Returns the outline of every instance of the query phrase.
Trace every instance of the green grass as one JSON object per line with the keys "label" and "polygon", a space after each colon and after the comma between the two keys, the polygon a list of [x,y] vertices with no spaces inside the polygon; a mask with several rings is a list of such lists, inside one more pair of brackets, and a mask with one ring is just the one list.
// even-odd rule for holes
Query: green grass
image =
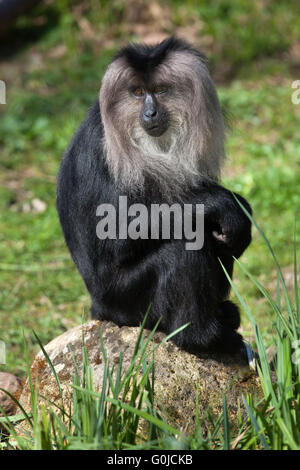
{"label": "green grass", "polygon": [[210,36],[215,40],[212,48],[214,53],[213,60],[219,59],[230,61],[236,68],[246,63],[247,69],[251,61],[264,56],[275,56],[287,49],[291,42],[297,35],[298,19],[293,18],[298,5],[296,0],[291,0],[274,2],[270,1],[252,2],[245,0],[234,0],[230,2],[223,0],[206,1],[202,0],[187,0],[181,10],[182,2],[174,0],[170,3],[179,7],[175,12],[175,19],[179,25],[186,20],[188,14],[201,18],[203,34]]}
{"label": "green grass", "polygon": [[[39,349],[38,341],[31,331],[35,330],[43,344],[89,316],[89,297],[65,247],[55,208],[56,178],[61,157],[71,137],[97,95],[104,70],[120,42],[129,37],[122,22],[126,15],[126,5],[123,1],[101,2],[91,0],[86,3],[86,16],[97,34],[98,41],[84,38],[73,10],[66,1],[40,7],[30,16],[20,19],[7,42],[0,40],[3,51],[16,49],[14,55],[0,66],[0,79],[7,81],[7,105],[0,105],[0,319],[0,338],[7,344],[7,363],[2,369],[24,376],[26,369],[22,332],[23,327],[30,360]],[[227,142],[228,161],[224,173],[224,185],[248,198],[253,208],[255,218],[271,243],[286,280],[288,295],[293,293],[294,263],[294,220],[298,217],[300,204],[299,182],[300,178],[299,132],[300,122],[300,107],[291,103],[291,82],[298,78],[286,53],[298,37],[299,24],[298,3],[293,0],[286,2],[249,2],[217,0],[213,2],[169,0],[173,26],[169,32],[176,32],[178,27],[189,25],[191,20],[201,21],[198,33],[210,38],[213,71],[223,84],[218,86],[220,99],[232,126]],[[234,280],[236,288],[252,313],[266,347],[273,343],[278,320],[271,320],[272,307],[257,285],[236,265]],[[266,287],[274,299],[277,295],[277,268],[264,241],[254,230],[253,242],[241,260],[251,275]],[[243,334],[255,343],[252,321],[243,308],[242,315]],[[36,213],[29,209],[34,197],[47,204],[44,212]],[[289,367],[285,333],[281,330],[283,364]],[[252,413],[259,426],[267,426],[259,415],[261,409],[252,403]],[[229,66],[231,80],[226,82],[222,78],[223,63]],[[268,415],[277,420],[282,433],[282,422],[271,411]],[[253,427],[249,432],[254,433],[252,447],[258,441]],[[237,302],[237,292],[231,295]],[[271,439],[269,445],[278,446]]]}

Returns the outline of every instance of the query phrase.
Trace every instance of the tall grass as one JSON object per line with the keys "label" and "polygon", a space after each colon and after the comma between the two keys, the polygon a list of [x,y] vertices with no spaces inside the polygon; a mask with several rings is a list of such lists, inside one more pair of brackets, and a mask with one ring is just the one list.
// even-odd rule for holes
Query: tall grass
{"label": "tall grass", "polygon": [[259,358],[257,365],[257,369],[264,395],[263,403],[253,403],[252,397],[248,397],[248,402],[243,398],[251,424],[245,434],[244,448],[260,448],[276,450],[300,450],[300,395],[300,316],[297,259],[296,224],[294,232],[294,299],[289,292],[278,261],[270,243],[264,234],[262,229],[244,207],[239,203],[265,242],[277,270],[277,280],[276,299],[274,300],[262,284],[255,278],[251,274],[243,264],[236,260],[238,265],[260,291],[270,308],[270,320],[273,326],[273,344],[277,350],[271,365],[268,360],[267,350],[261,334],[253,316],[245,300],[240,294],[236,286],[224,270],[234,292],[239,300],[251,323],[255,336],[255,340]]}
{"label": "tall grass", "polygon": [[[110,366],[100,330],[99,341],[105,366],[101,393],[94,390],[93,373],[88,361],[87,351],[83,341],[83,363],[81,373],[75,361],[75,373],[73,377],[73,399],[71,407],[63,402],[59,405],[50,402],[38,406],[38,391],[31,377],[26,342],[24,344],[27,363],[32,413],[28,413],[19,405],[20,413],[13,417],[0,417],[0,422],[11,435],[2,442],[2,448],[25,449],[179,449],[229,449],[300,450],[300,347],[298,343],[300,335],[300,316],[296,240],[294,242],[294,291],[292,296],[287,287],[277,259],[269,242],[255,220],[248,214],[257,230],[264,239],[277,270],[277,287],[275,300],[263,285],[236,259],[239,269],[254,283],[268,303],[268,313],[274,329],[272,341],[277,350],[271,365],[269,361],[266,344],[245,299],[241,296],[236,286],[226,272],[234,292],[252,324],[258,357],[257,368],[264,397],[259,400],[250,394],[241,398],[246,411],[246,420],[240,416],[238,429],[232,429],[229,423],[226,398],[223,402],[223,411],[215,421],[208,410],[205,417],[210,423],[209,430],[203,431],[203,417],[199,417],[196,399],[196,424],[194,434],[187,436],[170,424],[158,413],[154,397],[155,363],[151,340],[155,332],[157,325],[147,338],[143,337],[144,322],[141,327],[129,367],[124,371],[122,351],[117,364]],[[61,387],[58,376],[40,340],[36,337],[55,377],[60,391]],[[19,420],[18,433],[13,427]],[[21,425],[25,430],[20,433]],[[176,334],[178,330],[164,340]]]}

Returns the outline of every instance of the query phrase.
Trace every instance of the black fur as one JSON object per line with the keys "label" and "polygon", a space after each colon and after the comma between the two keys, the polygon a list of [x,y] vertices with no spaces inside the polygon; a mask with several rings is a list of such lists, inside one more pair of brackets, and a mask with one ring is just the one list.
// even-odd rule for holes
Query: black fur
{"label": "black fur", "polygon": [[195,49],[183,40],[174,37],[170,37],[155,46],[131,43],[123,48],[116,54],[115,58],[124,57],[129,65],[135,70],[146,74],[152,72],[154,68],[162,63],[170,52],[178,51],[187,51],[187,50],[206,62],[207,60],[204,55]]}
{"label": "black fur", "polygon": [[[236,306],[227,300],[230,287],[219,262],[218,256],[231,276],[233,268],[233,255],[239,257],[251,241],[251,224],[230,191],[213,182],[201,182],[197,188],[187,190],[183,203],[205,203],[205,239],[203,248],[198,251],[185,251],[185,240],[99,240],[96,235],[96,226],[100,219],[96,215],[96,207],[102,203],[112,203],[117,207],[119,192],[107,168],[101,142],[103,131],[98,101],[91,109],[75,135],[62,161],[58,179],[58,189],[57,206],[66,241],[74,261],[85,282],[92,299],[92,317],[102,320],[110,320],[119,325],[137,326],[141,323],[150,304],[151,308],[146,327],[152,328],[161,316],[160,329],[168,333],[188,322],[192,323],[172,339],[180,347],[192,352],[211,351],[244,354],[242,338],[236,331],[240,322],[239,312]],[[149,207],[152,202],[164,202],[154,181],[147,181],[143,195],[128,195],[128,204],[135,202],[144,203]],[[214,230],[225,233],[226,242],[218,241],[212,234]],[[251,214],[250,205],[240,196],[236,196]]]}

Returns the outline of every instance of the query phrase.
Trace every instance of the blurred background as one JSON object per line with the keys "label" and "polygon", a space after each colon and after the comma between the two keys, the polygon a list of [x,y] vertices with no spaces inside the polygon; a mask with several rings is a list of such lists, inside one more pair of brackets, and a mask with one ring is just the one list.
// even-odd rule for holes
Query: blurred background
{"label": "blurred background", "polygon": [[[89,316],[89,297],[65,246],[55,207],[56,177],[62,155],[72,135],[97,96],[104,70],[116,50],[128,41],[157,42],[173,33],[191,42],[208,56],[212,75],[217,85],[220,99],[231,126],[227,141],[228,160],[223,173],[223,185],[246,196],[253,208],[255,219],[265,232],[281,264],[288,288],[292,290],[295,222],[300,208],[300,149],[299,145],[300,105],[292,104],[293,81],[300,78],[300,20],[298,0],[197,0],[168,0],[164,1],[130,0],[0,0],[0,78],[2,85],[0,114],[0,339],[6,343],[7,363],[0,368],[22,376],[25,370],[23,330],[31,357],[39,348],[32,333],[35,329],[43,344]],[[243,265],[276,297],[276,270],[269,251],[258,232],[254,229],[253,242],[242,258]],[[236,265],[234,279],[239,292],[244,296],[267,341],[275,327],[268,315],[269,306],[255,287]],[[242,333],[250,340],[252,334],[247,318],[243,315]],[[4,101],[4,83],[7,87]]]}

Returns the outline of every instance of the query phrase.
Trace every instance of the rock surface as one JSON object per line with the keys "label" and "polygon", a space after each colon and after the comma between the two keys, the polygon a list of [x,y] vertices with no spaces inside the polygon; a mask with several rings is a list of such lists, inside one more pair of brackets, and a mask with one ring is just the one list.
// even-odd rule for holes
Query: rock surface
{"label": "rock surface", "polygon": [[[222,410],[223,394],[226,392],[230,419],[235,420],[238,411],[237,402],[241,395],[250,392],[256,392],[260,395],[259,381],[255,373],[228,357],[217,358],[199,357],[181,350],[170,341],[159,345],[155,352],[155,400],[168,421],[176,424],[187,432],[192,430],[195,418],[196,387],[198,388],[199,404],[199,415],[203,417],[208,407],[216,417]],[[80,371],[82,362],[82,333],[88,354],[89,363],[92,368],[95,389],[100,391],[104,372],[104,362],[99,339],[99,329],[100,327],[110,366],[118,362],[120,350],[124,351],[123,371],[125,371],[130,363],[140,328],[126,327],[119,327],[109,322],[90,321],[66,332],[49,343],[45,348],[54,366],[61,383],[64,403],[71,399],[72,393],[71,387],[72,377],[75,372],[74,356]],[[60,394],[53,374],[42,352],[36,356],[31,368],[33,383],[38,383],[40,396],[59,404],[60,400]],[[30,395],[28,382],[25,383],[20,400],[25,409],[30,410]],[[150,346],[148,350],[162,341],[165,335],[161,333],[155,333]],[[150,331],[144,331],[144,337],[148,336]]]}
{"label": "rock surface", "polygon": [[[5,390],[9,392],[13,396],[17,399],[19,399],[22,389],[22,383],[17,377],[10,373],[6,372],[0,372],[0,388]],[[0,389],[0,408],[4,411],[5,415],[9,416],[13,415],[18,412],[17,406],[13,400],[4,392]],[[0,442],[5,436],[9,435],[6,427],[0,423]],[[0,409],[0,418],[2,415]]]}
{"label": "rock surface", "polygon": [[[6,390],[17,399],[19,398],[22,388],[21,381],[15,376],[7,372],[0,372],[0,388]],[[16,411],[16,405],[14,401],[4,392],[0,390],[0,407],[4,411],[6,415],[13,415]],[[1,411],[0,414],[1,417]]]}

